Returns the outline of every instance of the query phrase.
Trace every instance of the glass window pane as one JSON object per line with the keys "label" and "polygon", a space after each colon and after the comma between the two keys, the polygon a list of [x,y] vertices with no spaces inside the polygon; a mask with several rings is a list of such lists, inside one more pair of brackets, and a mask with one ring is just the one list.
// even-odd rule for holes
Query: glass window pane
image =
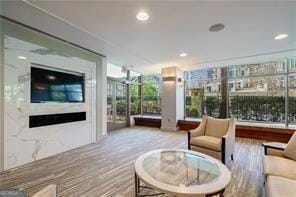
{"label": "glass window pane", "polygon": [[262,63],[254,64],[239,65],[231,66],[228,68],[229,78],[243,77],[260,75],[273,74],[285,73],[285,65],[283,60],[278,60],[280,61],[274,61]]}
{"label": "glass window pane", "polygon": [[296,72],[296,58],[291,58],[287,59],[286,63],[287,61],[287,67],[288,65],[289,72]]}
{"label": "glass window pane", "polygon": [[130,71],[130,77],[129,81],[132,83],[139,83],[140,82],[140,78],[141,74],[138,73],[133,71]]}
{"label": "glass window pane", "polygon": [[191,118],[201,118],[203,114],[206,114],[213,117],[220,117],[221,95],[221,68],[211,68],[207,69],[197,70],[186,72],[185,75],[187,79],[186,96],[186,104],[185,108],[186,112],[186,117]]}
{"label": "glass window pane", "polygon": [[130,107],[131,115],[137,115],[141,114],[141,102],[140,104],[141,100],[140,89],[140,85],[136,84],[131,84],[130,87],[130,94],[131,100]]}
{"label": "glass window pane", "polygon": [[113,83],[111,83],[108,79],[107,86],[107,121],[108,123],[113,122],[113,112],[114,114],[113,109],[114,106],[113,101]]}
{"label": "glass window pane", "polygon": [[160,115],[161,111],[161,105],[160,107],[161,101],[161,75],[145,75],[147,76],[143,76],[143,114],[150,115]]}
{"label": "glass window pane", "polygon": [[186,72],[185,76],[186,80],[193,83],[193,84],[200,81],[218,80],[222,79],[221,78],[221,68],[206,68],[208,69],[204,69],[194,70]]}
{"label": "glass window pane", "polygon": [[126,86],[124,84],[117,82],[116,83],[116,116],[116,121],[118,122],[122,122],[126,121],[126,106],[127,102],[126,97]]}
{"label": "glass window pane", "polygon": [[292,74],[290,74],[288,78],[289,96],[289,100],[288,98],[289,104],[289,123],[295,125],[296,123],[296,73]]}
{"label": "glass window pane", "polygon": [[191,89],[187,89],[186,94],[186,103],[185,107],[186,113],[186,117],[188,117],[197,118],[202,116],[202,106],[203,90],[198,88],[193,88]]}
{"label": "glass window pane", "polygon": [[229,109],[230,115],[235,117],[239,120],[246,121],[256,121],[260,122],[281,123],[285,123],[285,82],[284,75],[273,75],[271,76],[266,76],[254,77],[231,79],[228,81],[229,91]]}

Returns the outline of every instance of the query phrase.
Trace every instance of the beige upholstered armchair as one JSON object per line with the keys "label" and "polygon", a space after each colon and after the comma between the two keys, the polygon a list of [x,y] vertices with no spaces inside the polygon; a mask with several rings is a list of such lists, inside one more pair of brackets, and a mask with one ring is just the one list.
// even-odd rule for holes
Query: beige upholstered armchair
{"label": "beige upholstered armchair", "polygon": [[294,132],[288,143],[289,144],[274,142],[267,142],[263,143],[265,155],[263,157],[263,166],[265,182],[265,189],[266,197],[295,197],[296,192],[295,187],[296,189],[296,132]]}
{"label": "beige upholstered armchair", "polygon": [[233,160],[234,151],[235,143],[235,122],[234,118],[228,119],[217,119],[205,116],[204,116],[199,126],[195,129],[188,132],[188,149],[206,154],[214,157],[220,160],[225,164],[226,160],[230,158]]}

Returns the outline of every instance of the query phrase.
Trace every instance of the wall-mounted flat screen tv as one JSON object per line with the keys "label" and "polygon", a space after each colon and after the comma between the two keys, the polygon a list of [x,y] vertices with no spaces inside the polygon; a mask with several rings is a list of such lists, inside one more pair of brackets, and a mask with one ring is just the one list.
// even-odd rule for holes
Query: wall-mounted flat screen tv
{"label": "wall-mounted flat screen tv", "polygon": [[84,102],[85,98],[84,89],[84,74],[80,73],[73,72],[48,68],[37,67],[31,66],[31,103],[59,102],[65,102],[69,103],[76,102]]}

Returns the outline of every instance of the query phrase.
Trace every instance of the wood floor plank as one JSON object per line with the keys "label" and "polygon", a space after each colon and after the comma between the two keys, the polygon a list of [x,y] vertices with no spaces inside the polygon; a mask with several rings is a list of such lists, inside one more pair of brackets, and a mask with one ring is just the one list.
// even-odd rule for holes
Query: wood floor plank
{"label": "wood floor plank", "polygon": [[[69,151],[50,157],[6,171],[0,173],[0,188],[17,187],[21,187],[25,188],[30,196],[50,184],[57,184],[58,188],[58,196],[74,197],[79,196],[92,197],[101,196],[124,197],[134,196],[134,162],[136,158],[142,154],[151,150],[165,148],[187,148],[187,136],[185,132],[164,132],[156,128],[140,127],[132,127],[110,132],[108,136],[103,138],[98,142]],[[261,145],[263,141],[249,139],[237,138],[236,143],[235,160],[227,164],[232,174],[232,181],[226,189],[225,196],[250,197],[264,196],[262,169],[262,159],[263,151]]]}

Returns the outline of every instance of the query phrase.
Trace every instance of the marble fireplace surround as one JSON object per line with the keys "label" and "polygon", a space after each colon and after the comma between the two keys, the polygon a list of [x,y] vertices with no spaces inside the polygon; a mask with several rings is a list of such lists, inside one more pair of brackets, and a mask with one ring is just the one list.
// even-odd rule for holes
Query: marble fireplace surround
{"label": "marble fireplace surround", "polygon": [[[91,143],[96,141],[96,64],[86,60],[57,53],[44,54],[32,52],[37,47],[30,43],[10,37],[5,37],[4,66],[4,83],[5,87],[4,98],[4,170],[19,166],[34,161],[62,152]],[[30,103],[30,71],[32,63],[49,66],[54,68],[83,73],[85,74],[85,102],[81,103]],[[73,112],[86,112],[86,121],[81,121],[33,128],[29,128],[29,115],[36,115],[65,113],[70,113]],[[17,58],[20,54],[28,58],[24,60]],[[23,48],[26,44],[26,50]]]}

